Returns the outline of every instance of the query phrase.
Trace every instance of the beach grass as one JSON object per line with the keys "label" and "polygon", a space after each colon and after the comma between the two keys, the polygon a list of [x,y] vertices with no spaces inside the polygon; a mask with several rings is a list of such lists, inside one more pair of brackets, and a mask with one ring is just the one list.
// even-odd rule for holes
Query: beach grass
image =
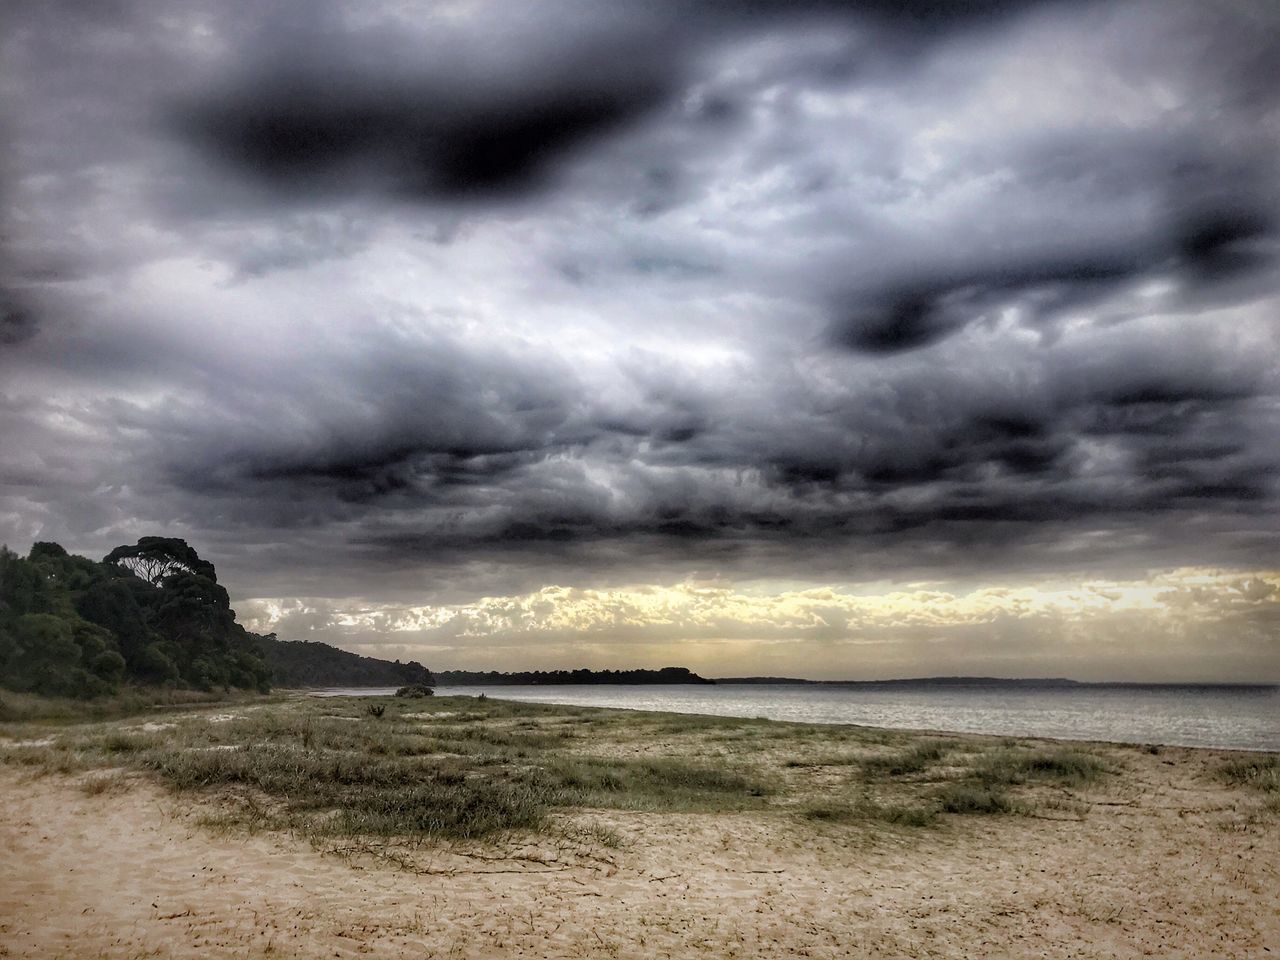
{"label": "beach grass", "polygon": [[229,694],[160,688],[132,687],[112,696],[84,699],[49,697],[0,689],[0,724],[37,722],[58,723],[73,723],[124,718],[163,710],[194,709],[218,703],[237,703],[260,699],[260,694]]}
{"label": "beach grass", "polygon": [[954,814],[977,815],[1005,814],[1014,812],[1018,809],[1014,802],[1004,790],[994,786],[965,782],[959,782],[946,785],[934,795],[941,811]]}
{"label": "beach grass", "polygon": [[1077,787],[1097,782],[1107,771],[1107,766],[1095,756],[1074,749],[1048,750],[1019,750],[1006,748],[984,755],[972,770],[972,775],[987,787],[1019,785],[1032,781],[1042,781]]}
{"label": "beach grass", "polygon": [[1269,802],[1280,798],[1280,756],[1273,754],[1259,754],[1259,755],[1234,759],[1226,762],[1219,769],[1218,773],[1225,782],[1237,786],[1245,786],[1262,791],[1270,795]]}
{"label": "beach grass", "polygon": [[871,756],[864,761],[863,768],[866,773],[873,775],[881,774],[895,777],[921,773],[938,764],[952,748],[952,744],[938,740],[924,740],[905,749],[886,754]]}
{"label": "beach grass", "polygon": [[[1103,789],[1116,764],[1086,746],[1056,749],[990,738],[929,736],[864,728],[521,703],[493,698],[319,698],[294,695],[215,703],[150,705],[141,719],[79,714],[26,702],[22,719],[0,722],[0,762],[35,776],[46,773],[81,774],[85,792],[127,790],[132,777],[153,776],[180,794],[202,798],[218,809],[209,819],[222,825],[293,831],[314,838],[429,838],[470,841],[517,832],[550,831],[575,811],[618,810],[687,814],[750,813],[793,816],[816,827],[911,832],[944,827],[967,816],[1019,815],[1052,801],[1038,792],[1050,786]],[[1234,769],[1223,777],[1271,783],[1275,770]],[[608,828],[597,827],[599,844],[620,842]]]}

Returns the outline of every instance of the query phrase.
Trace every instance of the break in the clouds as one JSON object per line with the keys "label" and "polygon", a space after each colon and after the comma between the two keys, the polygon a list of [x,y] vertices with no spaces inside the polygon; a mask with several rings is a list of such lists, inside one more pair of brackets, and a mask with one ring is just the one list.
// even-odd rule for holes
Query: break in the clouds
{"label": "break in the clouds", "polygon": [[[736,619],[705,629],[652,617],[646,651],[727,674],[749,661],[824,673],[1038,671],[1067,660],[1079,618],[1049,603],[993,653],[991,621],[937,622],[929,643],[844,615],[818,638],[783,613],[793,592],[878,590],[929,606],[937,584],[964,584],[959,595],[1071,580],[1154,585],[1172,569],[1215,568],[1223,578],[1276,569],[1280,412],[1280,84],[1280,10],[1265,0],[971,3],[474,0],[378,4],[31,0],[4,10],[0,284],[0,541],[52,539],[93,555],[150,532],[184,536],[214,561],[244,608],[288,634],[288,610],[469,610],[495,603],[567,604],[571,591],[665,591],[707,576],[775,597],[773,627],[746,618],[769,657],[748,657]],[[1098,634],[1085,659],[1129,676],[1161,676],[1162,649],[1177,645],[1181,677],[1210,676],[1227,619],[1139,607],[1089,622]],[[518,634],[540,666],[617,639],[600,664],[627,660],[626,632],[584,626]],[[1274,618],[1235,632],[1232,674],[1280,673]],[[512,630],[480,617],[440,649],[451,665],[490,664]]]}

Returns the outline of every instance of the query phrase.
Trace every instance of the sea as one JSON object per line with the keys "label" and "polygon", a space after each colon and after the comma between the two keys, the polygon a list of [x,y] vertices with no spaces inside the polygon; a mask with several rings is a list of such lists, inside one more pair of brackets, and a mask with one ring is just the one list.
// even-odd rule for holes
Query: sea
{"label": "sea", "polygon": [[[525,685],[436,687],[436,695],[475,696],[530,702],[767,719],[808,723],[853,724],[899,729],[979,733],[993,735],[1273,751],[1280,751],[1280,687],[1177,685],[1037,685],[1033,684],[897,685],[718,684],[712,685]],[[317,692],[327,695],[371,695],[395,693],[391,688],[334,688]]]}

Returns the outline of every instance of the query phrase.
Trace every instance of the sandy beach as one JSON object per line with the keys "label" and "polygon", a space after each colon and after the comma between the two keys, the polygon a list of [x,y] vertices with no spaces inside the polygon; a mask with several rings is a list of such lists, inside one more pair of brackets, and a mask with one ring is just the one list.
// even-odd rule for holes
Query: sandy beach
{"label": "sandy beach", "polygon": [[[1104,790],[1072,791],[1073,802],[1008,817],[952,817],[930,830],[815,821],[776,810],[706,813],[584,809],[556,812],[554,830],[480,843],[425,841],[321,848],[287,832],[209,825],[226,796],[173,793],[142,772],[99,770],[64,775],[0,766],[0,956],[17,957],[690,957],[1261,957],[1280,950],[1280,828],[1255,795],[1223,784],[1213,773],[1228,753],[1168,747],[1155,754],[1123,746],[1092,745],[1125,771]],[[805,765],[790,775],[812,779],[831,775]],[[611,837],[607,845],[582,840],[592,832]]]}

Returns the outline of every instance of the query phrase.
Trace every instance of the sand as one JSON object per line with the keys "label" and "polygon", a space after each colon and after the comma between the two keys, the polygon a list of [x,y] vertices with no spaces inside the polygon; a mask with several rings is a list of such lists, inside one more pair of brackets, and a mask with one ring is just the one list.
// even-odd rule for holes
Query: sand
{"label": "sand", "polygon": [[1257,958],[1280,954],[1280,819],[1255,816],[1257,798],[1222,786],[1209,777],[1210,752],[1183,750],[1131,759],[1125,785],[1078,819],[961,818],[941,829],[916,832],[810,823],[782,814],[690,815],[588,811],[573,822],[607,825],[623,838],[618,848],[537,841],[518,849],[421,847],[405,851],[407,868],[372,856],[323,854],[298,837],[220,831],[200,824],[201,807],[133,774],[117,778],[116,789],[90,797],[79,778],[0,773],[0,957],[44,957],[813,957]]}

